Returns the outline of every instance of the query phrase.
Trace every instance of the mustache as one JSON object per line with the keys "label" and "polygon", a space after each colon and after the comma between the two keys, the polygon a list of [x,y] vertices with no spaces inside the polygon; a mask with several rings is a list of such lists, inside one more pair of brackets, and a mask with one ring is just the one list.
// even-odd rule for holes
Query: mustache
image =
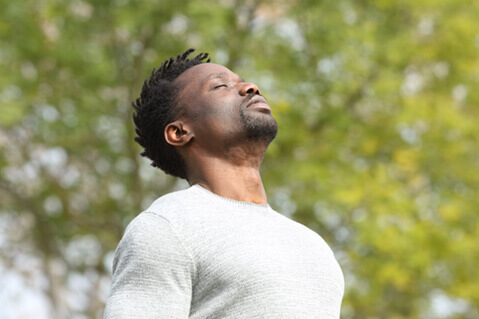
{"label": "mustache", "polygon": [[259,94],[253,93],[249,93],[241,104],[240,107],[242,108],[246,108],[251,101],[256,98],[262,100],[266,101],[267,105],[268,103],[267,99],[263,96]]}

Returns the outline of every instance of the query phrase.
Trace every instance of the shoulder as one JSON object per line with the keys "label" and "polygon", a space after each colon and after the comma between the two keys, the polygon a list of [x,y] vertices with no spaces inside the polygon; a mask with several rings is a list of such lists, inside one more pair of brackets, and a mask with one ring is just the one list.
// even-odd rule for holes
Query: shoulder
{"label": "shoulder", "polygon": [[169,222],[160,216],[147,212],[142,212],[130,222],[125,231],[118,247],[117,253],[123,250],[132,250],[137,251],[148,250],[155,246],[155,244],[159,244],[174,233]]}
{"label": "shoulder", "polygon": [[[128,264],[144,262],[149,260],[158,262],[162,258],[168,260],[175,256],[182,255],[188,260],[192,258],[185,246],[181,237],[168,220],[159,215],[148,212],[143,212],[130,222],[125,231],[116,251],[113,266],[114,273],[117,268],[122,268],[122,264]],[[176,260],[180,257],[177,257],[173,260]]]}
{"label": "shoulder", "polygon": [[187,189],[173,192],[162,196],[155,200],[144,212],[147,212],[163,218],[169,221],[173,218],[185,212],[186,208],[194,201],[194,194],[190,188]]}

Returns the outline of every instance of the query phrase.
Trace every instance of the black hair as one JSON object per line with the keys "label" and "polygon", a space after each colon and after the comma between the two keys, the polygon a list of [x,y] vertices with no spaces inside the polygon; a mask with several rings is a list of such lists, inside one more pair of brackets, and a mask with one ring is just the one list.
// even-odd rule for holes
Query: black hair
{"label": "black hair", "polygon": [[181,89],[178,84],[173,82],[178,76],[188,69],[198,64],[210,62],[209,53],[202,53],[191,59],[186,58],[196,49],[189,49],[182,54],[179,54],[176,58],[172,57],[164,61],[158,69],[153,69],[150,78],[144,82],[140,96],[132,105],[135,111],[133,118],[136,128],[135,130],[137,135],[135,141],[142,146],[144,150],[141,155],[148,158],[152,161],[151,165],[159,168],[168,174],[185,179],[187,178],[185,162],[175,148],[175,147],[166,142],[164,135],[165,127],[170,123],[176,120],[181,108],[175,105],[175,99],[178,93]]}

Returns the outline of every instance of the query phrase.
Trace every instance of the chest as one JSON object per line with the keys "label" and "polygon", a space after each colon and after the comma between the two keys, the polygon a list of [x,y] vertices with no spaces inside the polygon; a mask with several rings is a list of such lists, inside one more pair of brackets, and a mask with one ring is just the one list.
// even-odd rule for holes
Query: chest
{"label": "chest", "polygon": [[273,291],[288,291],[303,294],[322,294],[331,289],[342,290],[343,282],[342,272],[329,247],[321,237],[307,228],[292,221],[282,221],[274,223],[258,220],[252,223],[225,224],[214,230],[206,230],[202,236],[202,242],[195,254],[197,265],[198,279],[201,280],[200,289],[211,291],[211,287],[234,287],[234,289],[243,291],[246,295],[267,294]]}

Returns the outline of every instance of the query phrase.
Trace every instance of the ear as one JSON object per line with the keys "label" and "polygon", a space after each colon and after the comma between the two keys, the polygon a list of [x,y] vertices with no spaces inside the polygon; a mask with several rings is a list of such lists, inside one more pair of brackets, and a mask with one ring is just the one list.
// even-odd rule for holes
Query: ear
{"label": "ear", "polygon": [[170,145],[177,146],[183,146],[189,143],[194,136],[194,135],[187,125],[186,125],[181,121],[175,121],[168,124],[165,128],[164,134],[166,140]]}

